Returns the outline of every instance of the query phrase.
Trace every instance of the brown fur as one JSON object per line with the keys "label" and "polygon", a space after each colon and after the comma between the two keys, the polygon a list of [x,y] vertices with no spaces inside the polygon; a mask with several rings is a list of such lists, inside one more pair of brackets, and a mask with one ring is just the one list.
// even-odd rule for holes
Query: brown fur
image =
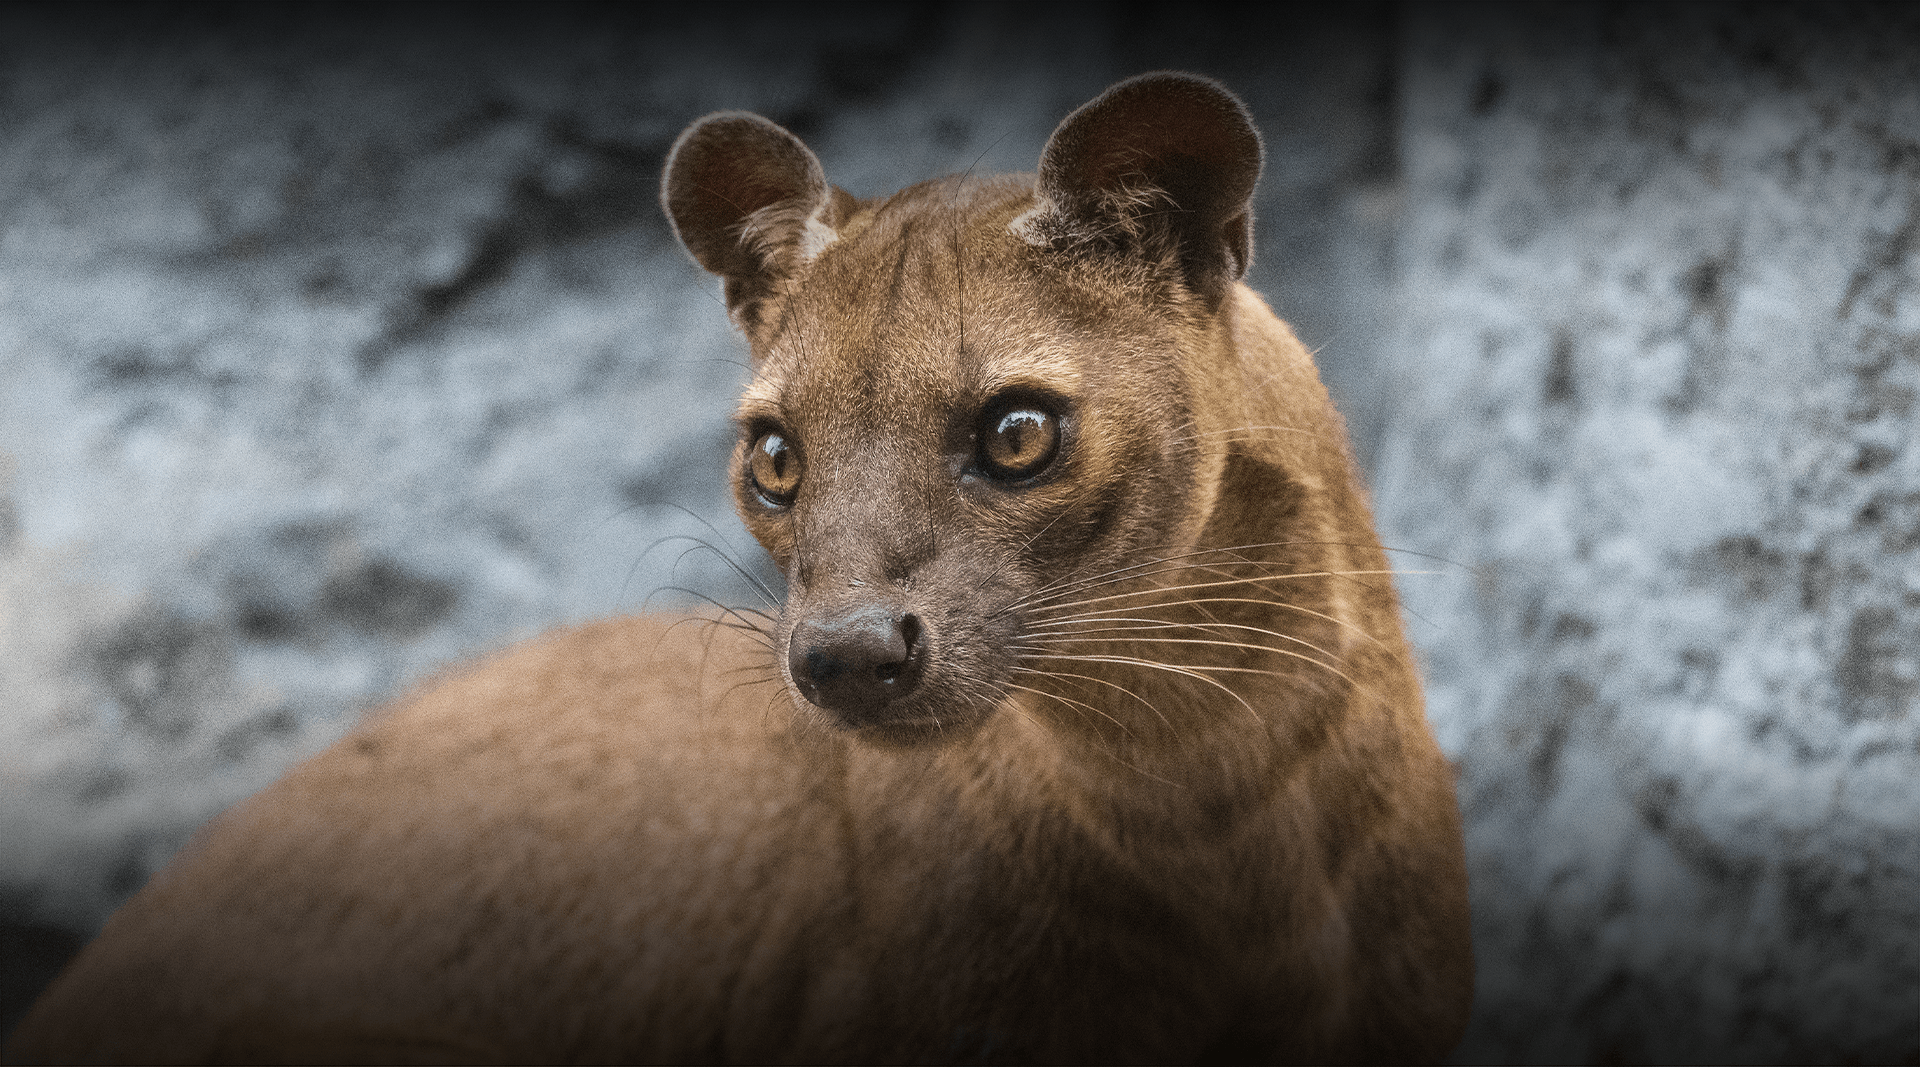
{"label": "brown fur", "polygon": [[[9,1050],[18,1059],[959,1061],[1424,1060],[1445,1054],[1462,1028],[1472,986],[1464,866],[1450,773],[1429,732],[1384,559],[1335,413],[1303,347],[1241,281],[1260,144],[1238,101],[1204,78],[1157,74],[1121,84],[1061,124],[1035,177],[940,180],[864,203],[828,186],[813,155],[787,132],[753,115],[712,115],[684,134],[668,166],[663,199],[688,250],[717,274],[755,353],[735,468],[742,515],[790,579],[778,616],[615,620],[552,634],[424,689],[219,820],[121,912],[42,1001]],[[801,696],[799,636],[871,616],[908,624],[911,678],[898,696],[816,707]],[[1056,460],[1029,482],[995,481],[976,461],[982,411],[1007,395],[1036,398],[1063,431]],[[750,449],[770,427],[793,445],[802,471],[790,505],[770,504],[751,479]]]}

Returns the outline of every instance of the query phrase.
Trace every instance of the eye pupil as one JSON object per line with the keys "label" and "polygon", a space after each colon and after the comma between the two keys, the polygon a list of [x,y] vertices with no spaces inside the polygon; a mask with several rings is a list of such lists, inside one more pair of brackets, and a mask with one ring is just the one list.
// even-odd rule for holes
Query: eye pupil
{"label": "eye pupil", "polygon": [[748,464],[748,474],[757,492],[769,503],[776,506],[786,506],[794,500],[800,483],[801,465],[797,451],[778,433],[768,432],[759,436],[753,444]]}
{"label": "eye pupil", "polygon": [[1016,480],[1032,477],[1044,469],[1053,459],[1060,441],[1059,420],[1049,412],[1036,407],[1021,406],[991,414],[986,421],[982,438],[980,465],[986,473],[1003,480]]}

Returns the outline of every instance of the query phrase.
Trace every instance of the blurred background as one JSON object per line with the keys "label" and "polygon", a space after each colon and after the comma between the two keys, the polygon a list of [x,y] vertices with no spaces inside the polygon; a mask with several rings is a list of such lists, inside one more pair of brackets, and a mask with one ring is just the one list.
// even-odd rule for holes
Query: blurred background
{"label": "blurred background", "polygon": [[1401,584],[1467,819],[1480,982],[1462,1061],[1908,1060],[1920,1055],[1920,280],[1920,8],[1893,5],[1483,6],[1359,3],[1294,17],[1238,5],[900,4],[862,6],[0,7],[0,1027],[9,1027],[64,960],[205,820],[343,732],[363,710],[438,669],[570,620],[753,593],[702,540],[764,567],[731,513],[722,475],[745,357],[710,279],[684,258],[656,208],[658,170],[675,134],[706,110],[751,108],[800,133],[841,187],[868,196],[953,170],[1030,170],[1057,120],[1122,76],[1168,66],[1210,73],[1244,96],[1267,137],[1253,283],[1316,351],[1370,473],[1385,542],[1412,551]]}

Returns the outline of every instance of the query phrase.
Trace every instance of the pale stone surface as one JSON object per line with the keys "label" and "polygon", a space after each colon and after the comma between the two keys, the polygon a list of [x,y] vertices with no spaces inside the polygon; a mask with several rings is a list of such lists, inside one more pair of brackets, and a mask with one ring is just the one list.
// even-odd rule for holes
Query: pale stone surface
{"label": "pale stone surface", "polygon": [[1920,451],[1912,447],[1920,371],[1920,21],[1910,9],[1542,9],[1419,11],[1404,33],[1402,142],[1409,207],[1399,234],[1397,389],[1377,486],[1387,540],[1451,560],[1405,582],[1431,679],[1431,713],[1462,769],[1481,969],[1479,1015],[1459,1060],[1899,1059],[1920,1043]]}

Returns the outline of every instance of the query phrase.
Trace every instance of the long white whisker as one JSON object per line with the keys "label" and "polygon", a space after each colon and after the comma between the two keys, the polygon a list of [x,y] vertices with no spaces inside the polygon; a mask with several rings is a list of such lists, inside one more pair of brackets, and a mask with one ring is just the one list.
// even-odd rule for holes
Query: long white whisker
{"label": "long white whisker", "polygon": [[1143,589],[1081,600],[1045,605],[1048,611],[1062,610],[1118,600],[1131,599],[1160,593],[1217,588],[1228,586],[1324,577],[1353,577],[1434,573],[1431,572],[1384,570],[1359,570],[1355,571],[1315,571],[1232,579],[1214,582],[1185,584],[1177,586],[1154,586]]}
{"label": "long white whisker", "polygon": [[[1041,616],[1031,621],[1025,630],[1031,633],[1066,632],[1082,632],[1063,628],[1089,622],[1132,622],[1148,624],[1161,628],[1231,628],[1263,633],[1286,640],[1304,643],[1299,638],[1265,629],[1215,620],[1202,623],[1179,622],[1165,619],[1109,614],[1102,611],[1067,616]],[[1157,607],[1180,607],[1204,604],[1245,604],[1289,610],[1325,621],[1349,631],[1369,642],[1379,646],[1381,641],[1357,625],[1325,613],[1283,601],[1271,601],[1240,597],[1207,597],[1172,600],[1159,604],[1133,605],[1123,611]]]}
{"label": "long white whisker", "polygon": [[[1012,688],[1059,700],[1090,711],[1111,722],[1126,733],[1131,734],[1123,722],[1095,706],[1070,698],[1014,683],[1006,683]],[[1043,676],[1050,676],[1043,672],[1035,671],[1029,668],[1014,668],[1023,672]]]}
{"label": "long white whisker", "polygon": [[[1177,783],[1154,775],[1129,762],[1110,750],[1104,753],[1121,765],[1148,779],[1173,788],[1187,788]],[[1060,695],[1011,683],[1006,683],[1012,688],[1033,694],[1037,696],[1087,708],[1112,719],[1096,708]],[[1120,724],[1123,730],[1125,724]]]}
{"label": "long white whisker", "polygon": [[1029,651],[1024,653],[1024,658],[1065,660],[1084,662],[1104,662],[1153,668],[1190,678],[1213,686],[1226,693],[1242,706],[1255,721],[1264,725],[1257,712],[1235,691],[1219,681],[1198,672],[1204,670],[1257,674],[1281,677],[1277,672],[1259,669],[1215,666],[1207,667],[1184,667],[1131,657],[1083,654],[1078,655],[1047,653]]}
{"label": "long white whisker", "polygon": [[[1077,640],[1093,634],[1160,632],[1170,630],[1216,632],[1229,630],[1258,634],[1301,646],[1337,661],[1341,658],[1337,653],[1299,637],[1263,628],[1228,622],[1188,623],[1170,623],[1156,619],[1131,619],[1124,617],[1097,617],[1084,620],[1073,620],[1027,631],[1023,637],[1036,640]],[[1122,623],[1126,625],[1102,625],[1077,628],[1081,622],[1108,623]],[[1234,642],[1242,647],[1264,649],[1270,646],[1244,642]]]}
{"label": "long white whisker", "polygon": [[[1173,726],[1156,705],[1123,686],[1101,677],[1051,670],[1043,671],[1015,664],[1014,670],[1046,677],[1073,678],[1108,686],[1130,697],[1155,714],[1170,730]],[[1030,646],[1017,646],[1010,646],[1016,651],[1040,651]],[[1107,717],[1125,730],[1125,724],[1102,711]]]}
{"label": "long white whisker", "polygon": [[[1124,638],[1085,638],[1063,637],[1032,638],[1049,647],[1071,647],[1078,643],[1111,644],[1134,644],[1139,643],[1205,645],[1238,648],[1264,652],[1297,660],[1319,667],[1345,680],[1357,690],[1362,688],[1358,682],[1332,664],[1300,652],[1255,644],[1195,638],[1160,638],[1146,637]],[[1221,666],[1188,664],[1190,668],[1197,670],[1242,670],[1246,669]]]}
{"label": "long white whisker", "polygon": [[[1362,547],[1344,542],[1284,541],[1192,550],[1168,556],[1161,556],[1081,578],[1054,582],[1003,607],[996,615],[1012,610],[1041,605],[1073,592],[1190,569],[1232,566],[1282,567],[1281,563],[1251,559],[1239,553],[1275,548],[1336,547]],[[1433,572],[1399,571],[1378,572],[1366,571],[1316,571],[1313,576],[1353,576],[1377,573],[1402,574],[1424,574]],[[1184,567],[1171,566],[1182,561],[1205,556],[1226,556],[1214,564],[1189,564]]]}

